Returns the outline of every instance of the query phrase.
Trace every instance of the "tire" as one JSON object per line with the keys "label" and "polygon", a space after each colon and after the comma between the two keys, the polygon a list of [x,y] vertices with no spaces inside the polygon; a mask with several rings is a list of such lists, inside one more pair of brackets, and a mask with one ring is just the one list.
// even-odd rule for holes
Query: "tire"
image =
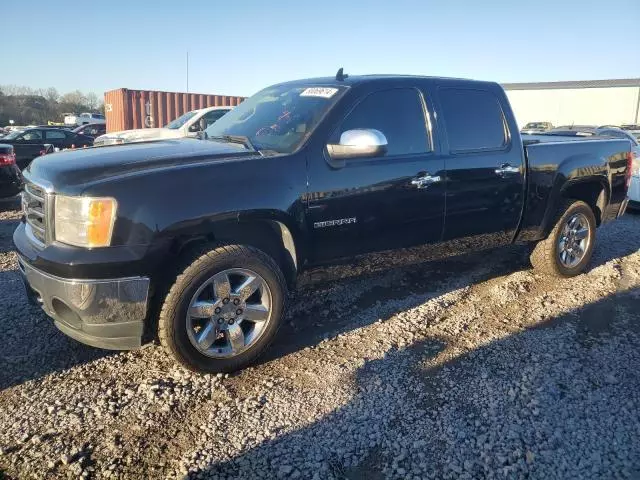
{"label": "tire", "polygon": [[[538,242],[535,246],[530,256],[531,263],[536,270],[549,275],[559,277],[572,277],[584,273],[592,257],[595,242],[596,220],[594,213],[590,206],[583,201],[575,200],[566,200],[559,209],[556,223],[546,239]],[[575,265],[568,265],[561,260],[561,240],[566,224],[577,215],[586,220],[588,232],[588,242],[583,255]]]}
{"label": "tire", "polygon": [[[253,363],[271,343],[283,321],[287,297],[287,289],[284,275],[274,260],[263,252],[253,247],[240,245],[209,245],[191,254],[167,293],[160,312],[158,326],[158,336],[161,344],[175,360],[188,369],[203,373],[220,373],[237,371]],[[228,300],[223,306],[221,297],[231,297],[235,296],[232,279],[245,274],[259,278],[261,288],[256,290],[258,297],[268,296],[269,313],[264,325],[251,343],[235,352],[230,336],[232,326],[244,330],[247,324],[257,329],[261,322],[253,323],[238,316],[234,319],[233,304]],[[212,300],[201,301],[210,308],[209,302],[219,306],[211,319],[192,318],[188,313],[193,312],[194,300],[198,301],[200,295],[206,295],[206,283],[219,275],[229,279],[229,294],[217,296],[218,283],[211,283]],[[214,337],[218,338],[205,353],[203,346],[196,347],[196,343],[204,328],[215,328]],[[211,357],[223,349],[213,348],[223,341],[229,344],[223,347],[231,352],[222,357]],[[245,315],[249,310],[249,298],[238,306],[246,308]],[[250,335],[242,333],[242,342],[250,340]],[[193,322],[203,322],[203,326],[199,331]],[[224,315],[231,318],[222,323]],[[219,332],[217,328],[229,328]],[[223,311],[231,307],[231,312]],[[222,307],[223,313],[217,313]],[[206,310],[205,316],[211,312]],[[221,325],[216,326],[219,320]]]}

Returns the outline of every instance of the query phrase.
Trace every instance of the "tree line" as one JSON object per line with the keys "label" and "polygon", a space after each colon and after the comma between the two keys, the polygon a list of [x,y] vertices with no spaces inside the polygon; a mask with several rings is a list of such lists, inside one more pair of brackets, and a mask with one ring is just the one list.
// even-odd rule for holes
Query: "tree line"
{"label": "tree line", "polygon": [[92,112],[104,113],[103,100],[93,92],[84,93],[78,90],[61,94],[54,88],[40,89],[33,89],[25,86],[9,85],[0,86],[0,126],[8,126],[13,119],[15,125],[28,125],[33,124],[46,125],[48,121],[57,122],[63,122],[65,114],[73,113]]}

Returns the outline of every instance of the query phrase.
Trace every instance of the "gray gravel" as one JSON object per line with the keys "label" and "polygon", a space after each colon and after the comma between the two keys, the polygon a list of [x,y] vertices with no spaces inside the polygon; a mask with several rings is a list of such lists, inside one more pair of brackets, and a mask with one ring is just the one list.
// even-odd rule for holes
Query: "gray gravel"
{"label": "gray gravel", "polygon": [[3,347],[0,351],[0,478],[48,478],[315,478],[319,479],[434,478],[640,478],[640,216],[629,215],[598,230],[598,249],[589,273],[570,280],[556,280],[537,275],[527,265],[525,248],[511,248],[429,262],[426,248],[367,257],[350,264],[312,272],[302,278],[284,331],[263,362],[235,376],[195,375],[176,367],[155,344],[136,352],[112,353],[86,347],[64,337],[38,309],[26,305],[10,240],[19,215],[12,205],[0,204],[0,328]]}

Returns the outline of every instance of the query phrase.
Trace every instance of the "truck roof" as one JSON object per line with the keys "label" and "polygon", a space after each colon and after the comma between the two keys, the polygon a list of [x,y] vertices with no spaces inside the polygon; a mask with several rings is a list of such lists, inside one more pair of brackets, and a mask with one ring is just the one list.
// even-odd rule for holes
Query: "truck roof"
{"label": "truck roof", "polygon": [[468,84],[471,86],[487,85],[496,86],[497,82],[474,80],[459,78],[431,76],[408,75],[390,74],[368,74],[364,75],[350,75],[342,80],[337,80],[336,77],[321,77],[295,80],[281,83],[283,84],[296,84],[335,85],[337,86],[342,85],[352,86],[370,83],[383,83],[395,80],[413,80],[417,79],[438,84],[454,84],[459,86],[462,84]]}

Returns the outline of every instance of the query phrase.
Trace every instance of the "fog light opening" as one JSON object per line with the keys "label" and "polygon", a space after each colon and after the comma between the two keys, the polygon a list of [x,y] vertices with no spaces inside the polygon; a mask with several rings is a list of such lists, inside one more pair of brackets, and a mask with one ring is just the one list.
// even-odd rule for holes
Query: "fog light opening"
{"label": "fog light opening", "polygon": [[81,320],[79,316],[65,303],[61,300],[57,298],[53,298],[51,301],[51,305],[54,313],[57,318],[63,321],[73,327],[77,328],[81,328]]}

